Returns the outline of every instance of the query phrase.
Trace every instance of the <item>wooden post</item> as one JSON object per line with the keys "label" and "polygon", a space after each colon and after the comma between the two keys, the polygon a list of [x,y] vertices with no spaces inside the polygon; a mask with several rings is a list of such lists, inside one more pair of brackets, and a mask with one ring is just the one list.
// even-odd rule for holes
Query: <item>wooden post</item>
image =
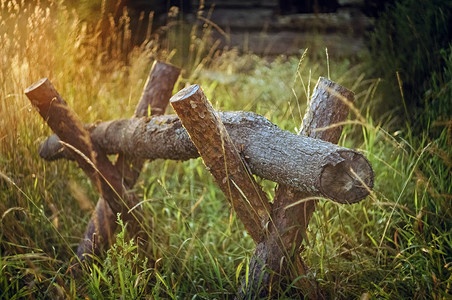
{"label": "wooden post", "polygon": [[234,209],[237,215],[254,241],[259,242],[263,237],[262,229],[268,221],[270,206],[268,199],[247,168],[246,163],[240,156],[226,129],[215,111],[198,85],[193,85],[182,90],[172,97],[170,102],[191,138],[205,164]]}
{"label": "wooden post", "polygon": [[153,65],[144,87],[141,98],[135,110],[134,117],[140,117],[162,115],[164,114],[176,82],[182,69],[167,63],[156,61]]}
{"label": "wooden post", "polygon": [[[253,295],[253,299],[259,296],[265,296],[271,283],[279,282],[283,277],[288,277],[292,280],[301,275],[307,275],[308,270],[298,254],[302,241],[306,236],[306,231],[311,217],[315,209],[316,200],[300,201],[300,204],[290,207],[290,205],[304,198],[309,198],[309,193],[298,191],[286,185],[279,185],[275,193],[272,215],[273,226],[270,227],[270,232],[266,239],[257,246],[253,257],[250,263],[251,284],[241,295]],[[321,77],[316,85],[304,118],[301,134],[333,143],[338,142],[342,132],[342,126],[336,126],[335,124],[344,122],[347,117],[350,103],[354,100],[354,93],[327,79]],[[315,282],[301,279],[299,283],[304,295],[312,299],[317,299],[322,297]],[[328,179],[328,186],[333,186],[338,183]],[[357,168],[351,165],[343,169],[344,173],[349,173],[348,167]],[[372,188],[373,180],[367,182],[368,188]],[[272,276],[265,268],[273,271]],[[258,281],[262,276],[263,280]]]}
{"label": "wooden post", "polygon": [[[152,115],[159,115],[163,114],[172,94],[172,91],[180,73],[180,69],[172,65],[165,63],[156,61],[153,65],[144,87],[142,95],[134,114],[134,118],[147,117],[149,110]],[[83,260],[86,253],[93,253],[99,255],[103,249],[108,249],[112,242],[112,238],[117,226],[115,214],[105,202],[103,198],[99,198],[98,202],[90,220],[77,250],[78,257]],[[115,164],[115,168],[122,178],[127,189],[132,189],[142,169],[145,159],[133,157],[124,153],[120,153]],[[133,235],[139,231],[139,223],[132,219],[128,227],[128,231]],[[136,201],[129,206],[134,207],[139,203]],[[45,148],[41,147],[40,152]]]}
{"label": "wooden post", "polygon": [[[163,115],[171,97],[174,86],[180,74],[181,69],[170,64],[156,61],[153,65],[143,90],[141,98],[137,106],[133,117],[138,118],[150,116],[154,116]],[[131,188],[134,186],[143,166],[145,159],[141,158],[136,158],[126,153],[120,153],[115,165],[122,171],[123,177],[128,187]]]}
{"label": "wooden post", "polygon": [[66,103],[58,93],[48,79],[44,78],[35,83],[26,89],[25,93],[32,103],[49,126],[59,137],[78,164],[98,188],[101,194],[115,213],[121,212],[125,218],[130,217],[128,211],[127,204],[131,202],[131,196],[126,193],[120,176],[108,159],[106,155],[95,145],[91,143],[90,137],[89,133],[85,130],[83,124],[75,113],[70,110]]}

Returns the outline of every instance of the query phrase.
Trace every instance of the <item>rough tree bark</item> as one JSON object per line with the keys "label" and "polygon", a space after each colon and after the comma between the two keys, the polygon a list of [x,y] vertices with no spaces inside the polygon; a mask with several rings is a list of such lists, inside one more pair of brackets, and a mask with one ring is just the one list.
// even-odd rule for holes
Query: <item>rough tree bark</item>
{"label": "rough tree bark", "polygon": [[[159,115],[163,114],[171,96],[175,84],[180,73],[180,68],[161,62],[155,61],[152,67],[133,117],[137,118],[151,115]],[[106,203],[103,198],[99,198],[98,202],[82,239],[77,250],[77,254],[80,259],[84,259],[84,253],[92,253],[99,255],[103,249],[108,249],[112,242],[112,237],[117,228],[116,217],[114,213]],[[131,157],[124,153],[120,153],[115,163],[116,170],[120,173],[127,191],[132,189],[140,173],[145,160],[142,158]],[[138,232],[140,223],[133,219],[128,226],[128,232],[135,236]],[[136,206],[138,202],[131,203],[132,208]]]}
{"label": "rough tree bark", "polygon": [[[133,117],[138,118],[150,116],[154,116],[163,115],[171,97],[174,86],[180,74],[181,69],[169,64],[161,62],[155,62],[152,67],[151,71],[145,84],[141,98],[137,106]],[[145,159],[129,155],[121,152],[115,165],[121,168],[126,185],[130,188],[132,188],[138,178],[145,160]]]}
{"label": "rough tree bark", "polygon": [[[241,151],[252,173],[269,180],[292,187],[298,191],[304,191],[313,196],[325,197],[341,203],[354,203],[366,197],[369,193],[368,189],[361,184],[361,180],[368,186],[372,186],[373,178],[372,169],[366,158],[358,152],[316,139],[301,136],[282,130],[263,117],[251,112],[224,112],[219,115],[237,149]],[[166,115],[145,119],[125,119],[101,123],[91,129],[91,138],[96,144],[107,153],[128,153],[137,157],[152,159],[164,159],[185,160],[198,157],[197,150],[176,115]],[[58,143],[44,142],[45,147],[41,147],[41,155],[47,159],[53,159],[56,152],[59,157],[64,156],[64,151],[60,151]],[[359,176],[360,180],[348,172],[351,166]]]}
{"label": "rough tree bark", "polygon": [[[299,276],[307,274],[307,270],[299,255],[299,250],[311,217],[315,209],[316,200],[309,200],[309,194],[298,191],[286,185],[281,185],[276,189],[272,214],[272,219],[274,226],[270,226],[270,232],[266,239],[257,246],[253,257],[250,263],[250,279],[251,285],[245,289],[247,295],[254,294],[256,298],[268,294],[270,283],[278,282],[283,278],[289,277],[292,281]],[[350,103],[354,100],[354,93],[327,79],[321,77],[316,85],[305,115],[301,132],[302,135],[324,140],[333,143],[338,143],[343,127],[334,125],[345,121],[347,117]],[[321,298],[321,294],[315,283],[301,280],[303,295],[313,299]],[[373,181],[367,181],[368,188],[372,188]],[[301,202],[296,206],[288,207],[297,201]],[[351,173],[345,168],[344,172]],[[304,197],[306,201],[299,201]]]}
{"label": "rough tree bark", "polygon": [[107,202],[114,213],[121,212],[125,219],[129,219],[131,216],[128,212],[128,204],[135,202],[132,195],[127,193],[122,183],[121,177],[109,160],[104,152],[95,144],[91,142],[89,133],[85,130],[83,124],[75,113],[70,110],[66,103],[58,93],[48,79],[44,78],[33,84],[25,90],[25,93],[32,103],[49,126],[59,137],[65,144],[66,149],[98,188],[102,196]]}
{"label": "rough tree bark", "polygon": [[260,185],[256,183],[252,175],[248,170],[237,149],[217,114],[198,85],[193,85],[182,90],[172,97],[170,101],[201,157],[232,206],[237,215],[254,241],[258,242],[262,240],[263,236],[262,230],[269,219],[270,206],[268,198],[262,190]]}

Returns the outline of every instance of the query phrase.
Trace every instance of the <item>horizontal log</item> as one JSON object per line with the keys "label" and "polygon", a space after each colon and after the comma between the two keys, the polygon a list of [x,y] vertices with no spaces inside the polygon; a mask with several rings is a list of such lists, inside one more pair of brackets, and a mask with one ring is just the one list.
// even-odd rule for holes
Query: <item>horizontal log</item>
{"label": "horizontal log", "polygon": [[[371,166],[366,158],[358,152],[323,141],[297,135],[281,129],[263,117],[251,112],[220,112],[219,115],[236,147],[241,150],[252,173],[266,179],[290,186],[296,190],[305,192],[314,196],[325,197],[341,203],[355,203],[366,197],[373,186],[373,172]],[[91,127],[91,140],[108,154],[123,153],[149,159],[162,159],[185,160],[200,156],[177,116],[173,115],[166,115],[149,118],[135,118],[104,122]],[[43,145],[40,150],[40,154],[43,158],[52,160],[56,157],[67,157],[59,147],[56,137],[50,137]]]}

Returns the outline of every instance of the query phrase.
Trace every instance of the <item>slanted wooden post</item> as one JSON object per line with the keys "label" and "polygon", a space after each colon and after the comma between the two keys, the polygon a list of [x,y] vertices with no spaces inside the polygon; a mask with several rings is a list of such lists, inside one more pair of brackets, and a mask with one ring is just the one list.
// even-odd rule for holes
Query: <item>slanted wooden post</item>
{"label": "slanted wooden post", "polygon": [[[133,118],[147,117],[149,111],[151,115],[159,115],[163,114],[171,96],[175,84],[180,74],[180,68],[163,62],[155,61],[145,84],[141,98],[137,106]],[[117,226],[115,214],[105,202],[103,198],[99,198],[98,202],[89,222],[86,230],[77,250],[77,254],[80,259],[84,259],[84,255],[94,253],[98,255],[102,249],[108,249],[112,242],[112,238]],[[132,189],[135,183],[138,178],[145,160],[144,158],[131,157],[125,153],[119,153],[118,157],[115,164],[115,168],[121,176],[125,186],[128,190]],[[128,229],[132,235],[137,234],[140,229],[139,222],[134,221],[129,224]],[[138,201],[131,203],[131,207],[136,207]],[[45,148],[41,147],[41,151]]]}
{"label": "slanted wooden post", "polygon": [[[141,98],[137,106],[133,117],[138,118],[150,116],[154,116],[163,115],[171,97],[174,86],[180,74],[181,69],[177,67],[167,63],[156,61],[153,65],[143,90]],[[133,187],[140,173],[145,160],[144,158],[138,158],[126,153],[120,153],[115,165],[121,170],[126,184],[129,188]]]}
{"label": "slanted wooden post", "polygon": [[[279,283],[283,278],[288,277],[293,280],[299,276],[308,275],[308,269],[302,261],[299,252],[302,241],[306,236],[306,231],[311,217],[315,209],[316,200],[309,200],[309,193],[299,191],[286,185],[281,185],[276,189],[272,214],[273,227],[271,225],[269,234],[265,240],[257,245],[254,255],[250,263],[250,271],[249,286],[241,293],[241,297],[252,295],[252,299],[267,295],[271,284]],[[333,143],[338,142],[342,132],[342,123],[346,120],[349,110],[349,105],[354,101],[354,93],[339,85],[325,78],[321,77],[316,85],[305,115],[301,132],[302,135],[324,140]],[[314,281],[310,283],[302,278],[299,282],[304,295],[312,299],[323,298]],[[350,165],[342,171],[355,181],[359,181],[350,169],[354,169],[355,174],[360,172],[355,165]],[[373,175],[366,174],[364,182],[369,186],[363,188],[370,189],[373,185]],[[332,179],[330,185],[344,184],[344,182],[336,182]],[[298,201],[298,205],[290,206]]]}
{"label": "slanted wooden post", "polygon": [[128,211],[130,204],[136,202],[133,194],[127,194],[120,175],[108,159],[106,155],[94,144],[91,141],[89,133],[85,130],[83,124],[78,117],[67,105],[48,79],[44,78],[35,83],[26,89],[25,93],[45,121],[49,126],[59,137],[78,164],[98,188],[102,197],[108,204],[114,213],[121,213],[126,220],[131,219],[131,215]]}
{"label": "slanted wooden post", "polygon": [[263,240],[263,233],[262,229],[268,221],[270,209],[270,205],[267,197],[248,170],[245,162],[240,156],[226,129],[215,111],[198,85],[193,85],[182,90],[172,97],[170,102],[176,112],[203,160],[232,206],[248,232],[255,242]]}

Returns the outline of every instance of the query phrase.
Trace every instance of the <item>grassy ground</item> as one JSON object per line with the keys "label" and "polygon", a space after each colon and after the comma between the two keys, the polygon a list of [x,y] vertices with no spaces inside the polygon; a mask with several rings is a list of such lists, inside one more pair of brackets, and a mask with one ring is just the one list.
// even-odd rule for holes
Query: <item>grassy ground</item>
{"label": "grassy ground", "polygon": [[[114,24],[107,23],[109,35],[99,42],[102,26],[91,26],[81,21],[76,12],[57,2],[21,4],[11,1],[1,1],[0,21],[0,298],[135,298],[221,299],[233,298],[244,275],[254,246],[200,160],[182,162],[154,161],[146,164],[135,190],[143,202],[145,224],[150,242],[146,249],[138,249],[121,229],[115,244],[106,256],[89,264],[76,280],[66,272],[75,257],[74,252],[97,199],[96,190],[72,161],[44,162],[37,154],[37,147],[50,132],[24,95],[24,89],[39,78],[48,77],[71,107],[86,123],[131,116],[153,60],[160,59],[183,66],[183,73],[176,90],[189,83],[199,83],[215,107],[220,110],[250,110],[263,115],[284,129],[295,132],[300,125],[306,101],[319,76],[326,76],[356,92],[355,108],[339,144],[361,150],[371,162],[375,172],[375,191],[359,204],[345,206],[322,200],[311,222],[303,256],[328,298],[384,298],[445,299],[451,296],[452,283],[451,134],[446,123],[437,122],[420,134],[413,134],[408,126],[397,126],[397,115],[375,118],[373,114],[374,106],[384,97],[379,86],[380,80],[367,73],[365,59],[327,59],[322,53],[296,57],[279,57],[270,61],[250,54],[218,50],[209,38],[210,26],[199,27],[184,47],[175,43],[179,31],[175,30],[166,41],[153,36],[140,47],[132,47],[133,35],[126,15]],[[444,53],[444,65],[449,75],[440,80],[432,78],[430,97],[449,97],[452,93],[452,54]],[[401,105],[401,95],[395,94],[391,102],[396,106]],[[263,181],[267,193],[271,194],[275,184]],[[280,289],[280,299],[291,295]],[[433,139],[429,130],[436,132]]]}

